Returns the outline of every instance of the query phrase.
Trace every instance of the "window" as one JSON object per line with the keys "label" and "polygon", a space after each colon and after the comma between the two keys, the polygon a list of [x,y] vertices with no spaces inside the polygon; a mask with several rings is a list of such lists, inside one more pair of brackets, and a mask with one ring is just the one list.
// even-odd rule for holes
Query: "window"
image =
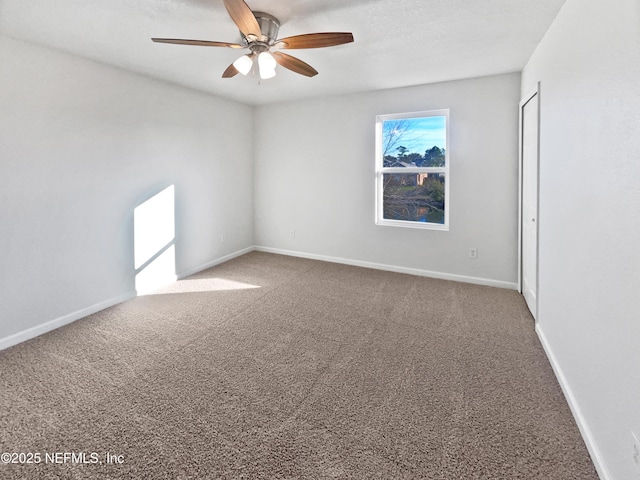
{"label": "window", "polygon": [[448,110],[432,111],[402,114],[380,115],[376,117],[376,224],[417,228],[448,230],[449,206],[449,185]]}

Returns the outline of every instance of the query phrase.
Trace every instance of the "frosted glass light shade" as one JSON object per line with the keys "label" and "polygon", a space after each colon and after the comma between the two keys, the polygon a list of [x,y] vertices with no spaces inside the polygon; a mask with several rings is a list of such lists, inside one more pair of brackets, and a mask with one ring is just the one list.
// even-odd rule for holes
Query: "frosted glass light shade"
{"label": "frosted glass light shade", "polygon": [[277,63],[274,57],[268,52],[262,52],[258,57],[258,62],[261,69],[272,70],[276,67]]}
{"label": "frosted glass light shade", "polygon": [[268,52],[262,52],[258,57],[258,62],[260,77],[261,79],[265,79],[272,78],[276,75],[275,68],[277,63],[274,57]]}
{"label": "frosted glass light shade", "polygon": [[260,69],[260,78],[263,79],[267,79],[272,78],[276,76],[276,72],[275,69],[270,69],[268,70],[264,69]]}
{"label": "frosted glass light shade", "polygon": [[250,71],[253,65],[252,59],[247,55],[243,55],[234,62],[233,61],[233,65],[239,73],[246,76]]}

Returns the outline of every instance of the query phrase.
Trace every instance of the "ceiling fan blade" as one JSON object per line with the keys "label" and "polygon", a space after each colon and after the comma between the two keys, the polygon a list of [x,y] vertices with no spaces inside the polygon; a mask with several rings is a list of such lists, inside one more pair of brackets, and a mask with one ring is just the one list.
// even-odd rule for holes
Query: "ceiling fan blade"
{"label": "ceiling fan blade", "polygon": [[328,47],[352,42],[354,41],[353,34],[351,33],[327,32],[329,33],[322,33],[306,34],[283,38],[276,41],[276,47],[287,49],[302,49]]}
{"label": "ceiling fan blade", "polygon": [[261,29],[250,7],[242,0],[224,0],[224,4],[230,16],[238,28],[245,36],[252,35],[256,37],[261,37]]}
{"label": "ceiling fan blade", "polygon": [[318,73],[315,69],[306,63],[299,59],[290,55],[279,52],[272,52],[272,54],[276,60],[279,65],[292,71],[296,73],[304,75],[310,77],[317,75]]}
{"label": "ceiling fan blade", "polygon": [[236,76],[239,72],[234,66],[232,63],[222,74],[222,78],[230,78]]}
{"label": "ceiling fan blade", "polygon": [[152,38],[152,41],[158,43],[178,44],[185,45],[205,46],[216,47],[244,48],[242,45],[234,43],[212,41],[196,40],[180,39],[158,38]]}

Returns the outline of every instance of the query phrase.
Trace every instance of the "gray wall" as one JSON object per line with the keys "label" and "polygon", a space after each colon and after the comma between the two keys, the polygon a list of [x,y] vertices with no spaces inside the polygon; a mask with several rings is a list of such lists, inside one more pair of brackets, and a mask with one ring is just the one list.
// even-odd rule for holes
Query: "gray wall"
{"label": "gray wall", "polygon": [[[256,244],[261,247],[316,256],[386,265],[440,274],[446,278],[483,279],[492,284],[513,287],[517,279],[517,194],[519,73],[489,77],[258,107],[256,111],[255,163],[255,186]],[[438,109],[450,108],[451,201],[450,210],[450,232],[434,231],[374,225],[375,177],[374,151],[376,115]],[[468,259],[468,248],[478,248],[478,260]]]}
{"label": "gray wall", "polygon": [[524,70],[522,85],[523,95],[541,81],[541,144],[540,153],[539,332],[555,365],[603,478],[625,480],[639,477],[632,460],[632,429],[640,436],[640,259],[638,252],[640,237],[640,2],[633,0],[606,2],[599,0],[568,0]]}
{"label": "gray wall", "polygon": [[[33,327],[105,306],[131,295],[134,288],[133,244],[133,209],[166,186],[176,185],[176,270],[179,274],[253,244],[252,140],[244,125],[252,124],[253,108],[182,89],[51,50],[0,37],[0,179],[0,340]],[[227,235],[224,243],[220,243],[220,233]]]}

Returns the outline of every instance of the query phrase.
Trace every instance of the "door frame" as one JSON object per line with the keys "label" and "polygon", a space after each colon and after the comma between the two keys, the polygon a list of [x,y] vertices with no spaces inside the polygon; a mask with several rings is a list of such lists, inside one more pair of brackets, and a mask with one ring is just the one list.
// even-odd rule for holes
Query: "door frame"
{"label": "door frame", "polygon": [[535,281],[536,295],[536,314],[534,318],[535,322],[538,323],[539,313],[539,209],[540,201],[539,197],[540,189],[540,110],[541,103],[540,98],[541,82],[537,82],[536,87],[525,94],[519,103],[519,145],[518,154],[519,158],[518,165],[518,291],[523,295],[523,183],[524,179],[523,168],[523,110],[525,105],[535,97],[537,102],[538,111],[537,120],[537,169],[536,188],[537,192],[536,199],[536,224],[535,228],[536,232],[536,277]]}

